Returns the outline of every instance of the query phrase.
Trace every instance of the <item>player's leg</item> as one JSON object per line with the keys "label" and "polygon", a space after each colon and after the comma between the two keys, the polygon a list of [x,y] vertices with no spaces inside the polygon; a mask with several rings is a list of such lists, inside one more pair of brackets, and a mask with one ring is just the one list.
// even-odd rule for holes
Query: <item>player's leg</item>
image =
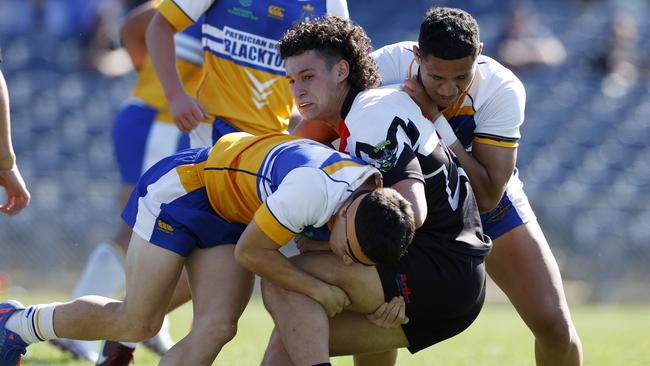
{"label": "player's leg", "polygon": [[371,353],[357,354],[354,355],[354,366],[392,366],[396,364],[398,353],[398,349],[393,349],[388,351]]}
{"label": "player's leg", "polygon": [[536,362],[538,366],[553,365],[569,365],[573,366],[582,364],[582,346],[571,317],[565,296],[559,268],[541,229],[535,219],[512,230],[496,239],[491,253],[486,260],[486,267],[490,276],[506,294],[524,321],[535,335]]}
{"label": "player's leg", "polygon": [[192,295],[194,316],[191,330],[188,335],[176,344],[161,360],[160,365],[178,365],[182,364],[197,365],[210,365],[218,354],[223,346],[235,336],[237,329],[237,322],[249,300],[253,289],[254,275],[237,264],[234,258],[234,245],[227,244],[207,249],[195,250],[188,259],[187,265]]}
{"label": "player's leg", "polygon": [[179,255],[153,245],[134,234],[131,243],[131,249],[127,257],[127,293],[124,302],[97,296],[86,296],[67,303],[36,305],[15,313],[7,320],[6,328],[16,333],[27,343],[33,343],[51,338],[61,337],[73,339],[110,339],[138,341],[148,338],[158,331],[172,294],[173,288],[180,274],[185,259]]}
{"label": "player's leg", "polygon": [[[320,303],[304,295],[285,290],[263,280],[263,295],[265,304],[276,324],[284,345],[295,365],[312,365],[329,362],[328,338],[329,339],[328,325],[329,319]],[[363,313],[370,313],[380,306],[384,301],[384,294],[380,278],[375,267],[367,267],[359,264],[347,265],[332,253],[314,252],[293,257],[292,262],[304,270],[328,283],[341,287],[349,295],[351,302],[349,309]],[[269,356],[267,362],[271,364],[279,364]]]}

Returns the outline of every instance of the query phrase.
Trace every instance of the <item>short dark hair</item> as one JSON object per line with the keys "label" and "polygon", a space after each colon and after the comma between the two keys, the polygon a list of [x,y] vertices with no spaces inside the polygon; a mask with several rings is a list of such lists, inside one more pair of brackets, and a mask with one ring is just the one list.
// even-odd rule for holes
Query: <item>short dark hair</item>
{"label": "short dark hair", "polygon": [[480,47],[480,31],[477,21],[468,13],[458,8],[436,7],[432,7],[427,13],[421,24],[418,43],[422,58],[430,55],[445,60],[453,60],[477,55],[477,51]]}
{"label": "short dark hair", "polygon": [[355,90],[365,90],[377,86],[381,80],[376,63],[370,55],[372,51],[371,41],[363,29],[352,21],[334,16],[327,16],[295,24],[292,28],[287,31],[279,41],[279,51],[282,58],[286,60],[288,57],[300,55],[311,50],[317,51],[325,57],[329,67],[342,58],[350,64],[350,70],[348,81]]}
{"label": "short dark hair", "polygon": [[396,191],[390,188],[380,188],[372,191],[361,200],[355,216],[355,227],[356,235],[362,251],[369,259],[378,264],[395,264],[406,251],[413,239],[415,228],[414,214],[410,203]]}

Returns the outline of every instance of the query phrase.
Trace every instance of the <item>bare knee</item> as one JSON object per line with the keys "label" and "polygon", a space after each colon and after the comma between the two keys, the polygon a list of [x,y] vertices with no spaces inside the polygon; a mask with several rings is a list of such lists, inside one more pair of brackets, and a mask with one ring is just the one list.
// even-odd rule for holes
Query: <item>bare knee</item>
{"label": "bare knee", "polygon": [[115,321],[113,325],[119,327],[120,338],[116,340],[130,342],[140,342],[148,339],[156,335],[161,329],[164,318],[164,314],[157,316],[144,317],[140,315],[138,316],[130,315],[127,309],[128,305],[124,302],[119,305],[117,313],[122,315],[115,316]]}
{"label": "bare knee", "polygon": [[537,314],[529,323],[532,331],[538,341],[548,344],[553,344],[557,346],[568,345],[570,344],[574,336],[575,330],[567,310],[566,313],[559,308],[548,309]]}
{"label": "bare knee", "polygon": [[282,306],[283,300],[286,291],[282,288],[271,283],[265,280],[262,280],[261,285],[261,290],[264,304],[269,313],[273,315],[275,310],[278,306]]}
{"label": "bare knee", "polygon": [[126,329],[124,335],[120,340],[130,342],[141,342],[150,338],[156,335],[160,330],[162,326],[162,318],[160,321],[156,320],[147,320],[143,319],[141,320],[128,322],[130,323],[126,325]]}
{"label": "bare knee", "polygon": [[194,341],[197,340],[213,347],[220,347],[227,343],[235,337],[237,333],[237,319],[207,319],[205,316],[197,320],[193,325],[190,335]]}

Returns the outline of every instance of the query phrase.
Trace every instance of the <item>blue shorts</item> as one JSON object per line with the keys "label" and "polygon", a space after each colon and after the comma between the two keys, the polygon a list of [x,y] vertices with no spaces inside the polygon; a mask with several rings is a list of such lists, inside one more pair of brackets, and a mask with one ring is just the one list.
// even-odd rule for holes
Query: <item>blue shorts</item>
{"label": "blue shorts", "polygon": [[536,219],[535,215],[523,190],[523,184],[518,176],[518,171],[516,168],[508,184],[505,192],[497,207],[487,213],[481,215],[481,219],[484,233],[494,240],[517,227],[528,222]]}
{"label": "blue shorts", "polygon": [[211,148],[201,149],[187,149],[162,160],[146,171],[135,187],[122,213],[122,217],[135,233],[152,244],[171,251],[185,257],[195,248],[208,248],[223,244],[236,244],[247,225],[227,222],[213,210],[204,187],[201,182],[199,172],[191,168],[177,169],[181,165],[191,166],[206,160]]}
{"label": "blue shorts", "polygon": [[189,146],[189,136],[179,131],[173,123],[167,123],[156,120],[157,110],[150,107],[136,100],[129,100],[119,111],[115,119],[113,129],[113,140],[114,150],[123,184],[135,185],[143,172],[161,159]]}
{"label": "blue shorts", "polygon": [[189,133],[190,139],[190,144],[192,148],[206,147],[213,146],[218,139],[227,134],[235,132],[241,132],[239,129],[233,126],[225,120],[217,117],[211,124],[206,123],[202,123]]}

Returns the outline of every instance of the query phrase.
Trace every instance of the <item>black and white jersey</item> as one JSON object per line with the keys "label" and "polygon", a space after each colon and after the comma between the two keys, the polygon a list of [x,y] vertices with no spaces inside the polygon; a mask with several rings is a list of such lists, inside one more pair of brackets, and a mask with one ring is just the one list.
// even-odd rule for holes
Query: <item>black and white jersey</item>
{"label": "black and white jersey", "polygon": [[453,249],[466,254],[484,256],[490,251],[490,241],[483,235],[477,205],[467,176],[451,152],[441,141],[435,131],[434,125],[422,115],[419,106],[398,86],[394,85],[365,91],[348,97],[342,112],[343,121],[340,127],[340,150],[345,151],[372,164],[382,172],[384,179],[384,185],[388,187],[402,180],[410,178],[424,181],[428,211],[424,225],[417,231],[424,231],[436,240],[424,245],[453,245]]}

